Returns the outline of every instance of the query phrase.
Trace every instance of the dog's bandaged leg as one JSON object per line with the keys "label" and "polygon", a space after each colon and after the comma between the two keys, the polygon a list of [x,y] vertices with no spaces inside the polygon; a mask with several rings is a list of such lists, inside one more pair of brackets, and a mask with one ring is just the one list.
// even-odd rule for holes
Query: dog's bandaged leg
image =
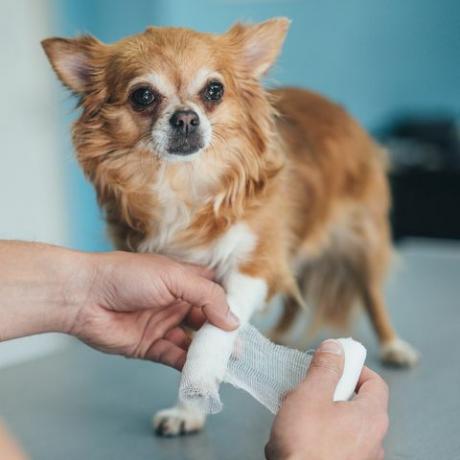
{"label": "dog's bandaged leg", "polygon": [[237,332],[226,332],[212,325],[207,323],[196,334],[188,351],[186,363],[183,368],[179,390],[179,400],[189,405],[195,406],[204,413],[217,413],[222,409],[222,405],[219,394],[219,386],[226,372],[228,361],[232,352],[233,347]]}
{"label": "dog's bandaged leg", "polygon": [[[179,393],[179,400],[194,405],[205,413],[216,413],[221,410],[222,404],[219,395],[219,386],[226,374],[228,361],[234,348],[234,344],[239,331],[226,332],[206,322],[195,335],[188,351],[186,362],[182,371]],[[242,325],[246,324],[253,313],[265,303],[267,292],[267,285],[264,280],[235,272],[229,276],[226,285],[228,303],[233,313],[237,315]]]}

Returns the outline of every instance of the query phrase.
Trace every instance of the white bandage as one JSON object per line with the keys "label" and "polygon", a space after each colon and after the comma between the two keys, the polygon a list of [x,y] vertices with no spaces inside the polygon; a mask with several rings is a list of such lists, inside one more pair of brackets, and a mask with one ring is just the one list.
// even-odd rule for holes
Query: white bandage
{"label": "white bandage", "polygon": [[[247,392],[273,413],[277,412],[284,396],[301,382],[305,376],[312,358],[312,352],[303,352],[274,344],[267,339],[252,326],[248,325],[240,328],[237,338],[224,343],[234,343],[233,350],[206,350],[212,355],[220,360],[212,359],[214,363],[219,362],[222,367],[218,369],[217,375],[223,377],[212,381],[206,380],[208,369],[199,369],[194,366],[203,359],[188,359],[183,370],[179,394],[180,399],[187,404],[194,404],[205,413],[217,413],[223,408],[219,395],[219,385],[221,380]],[[333,401],[344,401],[349,399],[354,393],[366,356],[366,350],[362,345],[350,338],[339,340],[344,350],[344,370],[333,397]],[[209,326],[204,335],[223,334],[230,334]]]}
{"label": "white bandage", "polygon": [[206,322],[195,336],[188,350],[186,363],[183,368],[179,390],[179,400],[189,405],[193,404],[204,413],[217,413],[221,411],[222,405],[219,395],[219,386],[223,379],[227,370],[227,365],[233,349],[235,341],[239,331],[226,332]]}
{"label": "white bandage", "polygon": [[347,401],[353,396],[365,361],[367,352],[365,348],[361,343],[356,341],[351,338],[342,338],[337,339],[341,344],[344,350],[344,368],[342,376],[336,387],[333,398],[334,401]]}

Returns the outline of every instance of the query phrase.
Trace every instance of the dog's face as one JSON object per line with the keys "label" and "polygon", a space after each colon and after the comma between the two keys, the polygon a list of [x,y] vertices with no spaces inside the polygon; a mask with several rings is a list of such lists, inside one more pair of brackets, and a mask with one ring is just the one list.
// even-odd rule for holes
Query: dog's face
{"label": "dog's face", "polygon": [[162,28],[149,28],[143,33],[123,40],[112,45],[106,45],[89,36],[72,39],[51,38],[44,41],[43,46],[52,65],[62,82],[81,98],[85,128],[81,135],[86,137],[106,135],[107,139],[98,141],[105,156],[109,152],[147,150],[161,161],[178,161],[190,160],[211,149],[221,149],[255,118],[251,110],[257,110],[251,99],[264,96],[258,80],[272,64],[280,50],[289,22],[282,18],[255,25],[236,25],[225,34],[217,36],[184,29]]}

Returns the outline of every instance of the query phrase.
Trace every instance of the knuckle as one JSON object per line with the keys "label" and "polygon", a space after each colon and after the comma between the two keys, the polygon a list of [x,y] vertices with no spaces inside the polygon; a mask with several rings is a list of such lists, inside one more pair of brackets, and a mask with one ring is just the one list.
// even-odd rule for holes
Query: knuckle
{"label": "knuckle", "polygon": [[176,262],[170,261],[166,267],[170,272],[172,276],[180,277],[184,276],[186,271],[184,267],[178,263]]}
{"label": "knuckle", "polygon": [[163,280],[168,287],[175,289],[179,288],[183,285],[184,279],[187,279],[184,275],[184,271],[183,267],[179,264],[175,263],[169,263],[165,266],[161,272],[163,275]]}
{"label": "knuckle", "polygon": [[[208,291],[207,291],[210,298],[215,302],[215,301],[222,302],[225,300],[225,293],[222,287],[219,285],[211,281],[206,280],[206,284]],[[219,305],[215,305],[216,307]]]}

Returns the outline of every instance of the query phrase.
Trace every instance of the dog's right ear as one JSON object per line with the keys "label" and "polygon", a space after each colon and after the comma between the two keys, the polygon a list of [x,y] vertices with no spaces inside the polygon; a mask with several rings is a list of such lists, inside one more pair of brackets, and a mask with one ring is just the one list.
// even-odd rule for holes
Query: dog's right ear
{"label": "dog's right ear", "polygon": [[279,54],[291,22],[290,20],[284,17],[280,17],[271,19],[261,23],[253,24],[245,24],[237,23],[224,35],[236,49],[239,56],[239,62],[254,75],[258,78],[262,77],[269,69],[273,64]]}
{"label": "dog's right ear", "polygon": [[45,39],[41,43],[44,50],[54,70],[64,85],[77,94],[85,94],[89,89],[93,78],[97,77],[100,61],[106,46],[91,36],[85,35],[74,39],[57,38],[57,37]]}

